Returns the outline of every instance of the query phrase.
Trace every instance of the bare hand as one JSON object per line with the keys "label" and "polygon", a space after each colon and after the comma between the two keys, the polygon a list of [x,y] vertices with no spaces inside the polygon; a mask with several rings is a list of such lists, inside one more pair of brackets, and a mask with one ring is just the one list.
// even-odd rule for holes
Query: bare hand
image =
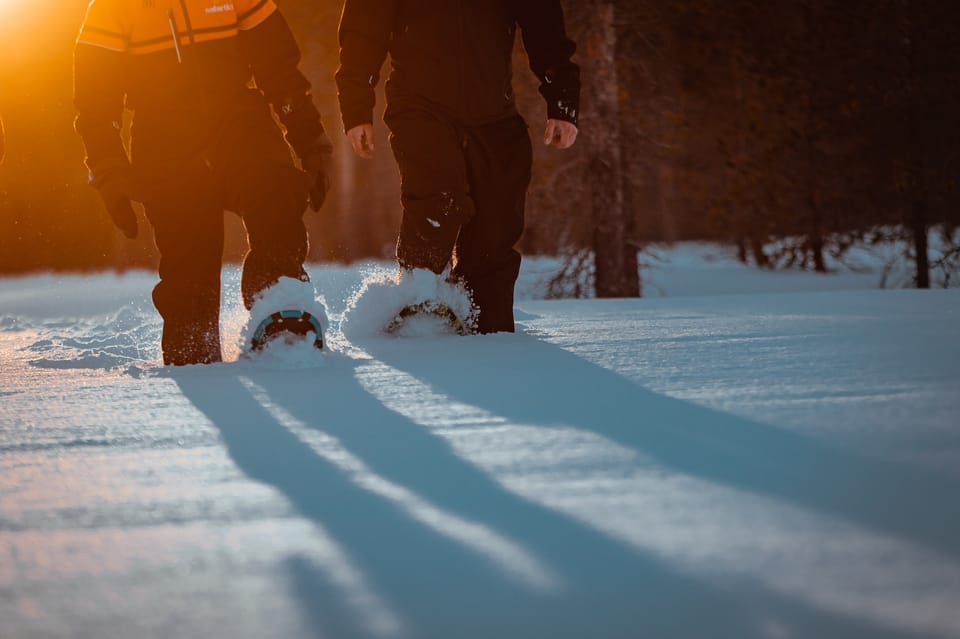
{"label": "bare hand", "polygon": [[553,146],[559,149],[566,149],[573,145],[577,137],[578,132],[578,128],[573,124],[564,120],[554,119],[548,119],[546,127],[544,143],[549,146]]}
{"label": "bare hand", "polygon": [[374,155],[374,130],[372,124],[361,124],[350,129],[346,134],[356,154],[362,158],[367,159],[373,159]]}

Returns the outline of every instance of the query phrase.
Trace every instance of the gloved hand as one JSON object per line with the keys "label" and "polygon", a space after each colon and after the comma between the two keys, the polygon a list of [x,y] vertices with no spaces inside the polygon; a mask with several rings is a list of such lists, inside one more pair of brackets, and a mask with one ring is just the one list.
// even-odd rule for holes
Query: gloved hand
{"label": "gloved hand", "polygon": [[105,167],[98,169],[97,173],[91,173],[90,182],[99,192],[109,215],[117,228],[129,239],[136,238],[138,231],[137,218],[131,202],[137,199],[131,167],[124,163],[119,165]]}
{"label": "gloved hand", "polygon": [[333,146],[323,127],[320,116],[307,86],[290,94],[279,100],[272,101],[281,122],[286,130],[286,138],[300,160],[302,169],[310,177],[309,206],[314,211],[319,211],[330,187],[331,162]]}
{"label": "gloved hand", "polygon": [[309,206],[314,212],[319,211],[323,204],[331,184],[332,145],[326,134],[322,134],[300,157],[303,169],[312,180],[309,195]]}

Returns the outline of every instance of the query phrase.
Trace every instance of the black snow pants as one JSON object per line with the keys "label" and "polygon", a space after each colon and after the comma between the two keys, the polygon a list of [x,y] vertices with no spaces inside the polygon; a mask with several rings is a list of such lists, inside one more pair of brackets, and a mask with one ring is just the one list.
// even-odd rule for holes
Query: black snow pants
{"label": "black snow pants", "polygon": [[303,265],[309,248],[303,217],[310,187],[308,176],[294,166],[290,151],[265,104],[262,109],[246,109],[223,119],[211,146],[171,166],[139,176],[146,214],[154,230],[155,241],[160,254],[159,281],[153,291],[153,301],[163,320],[162,348],[164,365],[180,365],[216,362],[222,360],[219,327],[221,272],[224,243],[224,210],[234,211],[242,218],[249,246],[243,265],[241,290],[245,306],[250,309],[257,295],[283,276],[308,280]]}
{"label": "black snow pants", "polygon": [[452,275],[467,286],[479,310],[478,329],[480,333],[514,332],[513,299],[521,258],[514,246],[523,232],[525,199],[531,176],[532,148],[526,125],[520,116],[480,126],[461,126],[428,112],[414,109],[392,112],[388,109],[385,120],[391,132],[390,142],[400,170],[403,213],[397,248],[398,262],[402,268],[426,268],[440,274],[452,260]]}

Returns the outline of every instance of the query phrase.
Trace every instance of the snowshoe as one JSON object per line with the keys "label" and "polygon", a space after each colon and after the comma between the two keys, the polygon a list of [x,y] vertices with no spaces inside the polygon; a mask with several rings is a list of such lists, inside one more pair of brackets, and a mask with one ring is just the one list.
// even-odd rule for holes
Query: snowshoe
{"label": "snowshoe", "polygon": [[262,351],[265,346],[278,340],[288,344],[311,340],[312,335],[312,342],[315,348],[320,349],[324,347],[322,326],[319,320],[308,312],[300,310],[284,310],[273,313],[262,321],[254,333],[251,340],[251,352]]}
{"label": "snowshoe", "polygon": [[456,314],[450,307],[441,302],[429,300],[408,305],[401,309],[388,323],[384,329],[387,334],[396,334],[407,324],[410,319],[419,316],[425,316],[439,319],[455,333],[459,335],[467,335],[471,333],[470,327],[462,320]]}

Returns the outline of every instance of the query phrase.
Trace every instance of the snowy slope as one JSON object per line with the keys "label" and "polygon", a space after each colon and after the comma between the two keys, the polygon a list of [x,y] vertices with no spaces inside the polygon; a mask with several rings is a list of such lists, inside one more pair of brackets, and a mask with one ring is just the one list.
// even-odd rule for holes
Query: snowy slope
{"label": "snowy slope", "polygon": [[[282,358],[171,370],[158,366],[159,320],[148,301],[153,275],[39,276],[0,280],[0,637],[467,637],[960,637],[960,341],[960,291],[878,291],[859,276],[747,275],[734,264],[698,261],[688,252],[650,275],[648,289],[664,296],[637,300],[533,301],[541,261],[528,261],[517,311],[522,331],[515,335],[386,339],[339,331],[347,301],[374,268],[314,267],[311,275],[328,304],[333,352],[310,360]],[[224,352],[233,360],[246,317],[239,309],[236,270],[225,270]]]}

